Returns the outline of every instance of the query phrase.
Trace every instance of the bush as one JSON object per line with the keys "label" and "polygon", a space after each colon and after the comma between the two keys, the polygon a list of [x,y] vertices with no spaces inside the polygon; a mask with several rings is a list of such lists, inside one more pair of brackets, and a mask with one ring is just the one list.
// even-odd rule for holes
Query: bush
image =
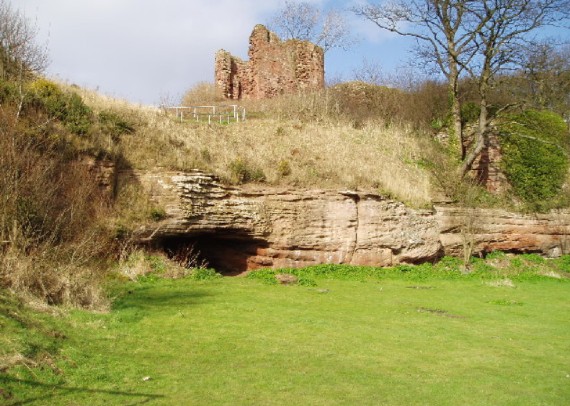
{"label": "bush", "polygon": [[0,112],[0,195],[2,199],[0,214],[0,288],[8,288],[20,294],[32,295],[50,304],[69,304],[84,307],[99,308],[106,303],[100,283],[105,273],[103,263],[113,245],[103,218],[109,214],[109,195],[102,189],[85,162],[77,159],[83,153],[78,146],[85,143],[85,137],[80,141],[74,134],[84,133],[90,128],[91,111],[77,94],[64,92],[58,85],[43,79],[23,84],[23,93],[14,83],[4,82],[0,87],[0,96],[3,100]]}
{"label": "bush", "polygon": [[194,269],[188,278],[194,280],[198,280],[200,281],[205,280],[209,280],[218,279],[222,277],[222,275],[218,273],[213,269],[203,268],[196,268],[198,269]]}
{"label": "bush", "polygon": [[150,216],[152,220],[157,222],[162,220],[166,218],[167,214],[164,208],[160,207],[155,207],[150,210]]}
{"label": "bush", "polygon": [[181,104],[184,106],[192,106],[208,104],[222,102],[226,100],[220,93],[216,88],[216,86],[212,83],[204,82],[200,82],[186,92],[183,97]]}
{"label": "bush", "polygon": [[110,110],[101,111],[98,115],[98,120],[102,129],[106,134],[110,135],[115,142],[119,141],[120,136],[126,134],[131,134],[135,132],[134,124],[123,118],[118,114]]}
{"label": "bush", "polygon": [[331,102],[337,106],[340,113],[353,121],[355,129],[361,128],[366,121],[380,121],[399,124],[404,123],[411,124],[416,128],[426,128],[431,124],[445,121],[444,117],[447,113],[446,87],[436,82],[426,82],[414,89],[405,91],[400,89],[360,82],[347,82],[335,86],[330,89]]}
{"label": "bush", "polygon": [[511,185],[516,196],[528,204],[531,209],[546,210],[552,206],[551,200],[560,194],[563,185],[566,180],[569,166],[568,157],[568,132],[565,121],[557,114],[546,111],[537,111],[529,110],[517,115],[511,115],[503,119],[499,126],[503,159],[502,163],[504,171]]}
{"label": "bush", "polygon": [[71,93],[66,95],[64,115],[62,119],[68,129],[73,133],[79,135],[83,135],[87,133],[92,123],[92,112],[90,108],[84,104],[80,96],[75,93]]}
{"label": "bush", "polygon": [[285,177],[289,176],[292,172],[291,166],[288,160],[281,160],[278,165],[277,170],[278,173],[280,177]]}
{"label": "bush", "polygon": [[229,167],[231,174],[231,181],[238,184],[252,182],[262,182],[266,179],[265,175],[261,169],[257,168],[253,168],[246,163],[242,158],[238,158],[230,163]]}
{"label": "bush", "polygon": [[62,121],[71,132],[78,135],[86,134],[93,122],[91,109],[86,105],[78,94],[73,92],[66,93],[56,84],[50,81],[43,79],[38,79],[29,85],[29,93],[27,104],[38,111],[43,111],[51,118]]}
{"label": "bush", "polygon": [[65,96],[62,90],[54,83],[45,79],[39,79],[29,84],[29,104],[37,109],[45,112],[51,117],[62,120],[65,114],[65,107],[66,103]]}
{"label": "bush", "polygon": [[13,82],[8,81],[0,80],[0,104],[10,103],[15,101],[17,97],[18,91],[16,84]]}

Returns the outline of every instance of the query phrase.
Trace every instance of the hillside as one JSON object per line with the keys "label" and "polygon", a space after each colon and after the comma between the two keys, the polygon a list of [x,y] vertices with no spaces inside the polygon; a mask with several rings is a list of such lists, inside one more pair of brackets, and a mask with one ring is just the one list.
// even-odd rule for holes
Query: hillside
{"label": "hillside", "polygon": [[[43,297],[55,304],[67,302],[95,307],[104,295],[86,288],[94,280],[105,278],[106,268],[117,260],[125,260],[135,248],[141,231],[156,228],[166,216],[184,222],[172,209],[185,211],[184,202],[170,201],[170,213],[155,194],[158,186],[142,189],[142,178],[133,183],[120,174],[134,171],[183,172],[197,169],[216,176],[228,187],[255,183],[258,196],[262,196],[264,188],[299,190],[308,195],[319,195],[324,190],[346,194],[342,199],[369,195],[401,202],[409,208],[431,208],[436,201],[454,202],[465,207],[532,208],[519,203],[526,192],[538,208],[563,207],[568,200],[563,177],[568,165],[559,144],[567,132],[552,114],[535,113],[511,118],[523,123],[515,127],[503,126],[504,131],[526,132],[539,141],[541,132],[531,128],[552,128],[551,137],[542,142],[542,155],[530,153],[518,159],[520,149],[512,142],[511,172],[524,182],[514,183],[516,195],[507,190],[501,195],[493,195],[459,174],[457,161],[447,144],[436,139],[434,125],[426,125],[428,119],[442,114],[441,89],[429,84],[414,93],[356,82],[338,85],[321,92],[244,102],[248,120],[221,124],[178,118],[163,109],[138,106],[71,85],[57,84],[44,79],[36,79],[26,83],[23,94],[14,83],[3,82],[2,96],[6,171],[1,185],[6,204],[2,218],[2,239],[5,249],[3,257],[5,285]],[[188,105],[206,97],[207,92],[189,91],[183,102]],[[522,243],[516,246],[549,251],[554,248],[549,238],[539,247]],[[397,259],[403,248],[369,246],[372,250],[389,251]],[[364,219],[348,201],[354,216],[343,232],[350,232],[353,223]],[[45,265],[45,271],[33,274],[34,263]],[[527,172],[529,159],[532,167],[539,165],[540,173]],[[327,229],[317,236],[327,245]],[[281,246],[289,250],[296,246],[295,240]],[[71,284],[60,275],[73,274]],[[255,210],[245,209],[249,216],[258,216]],[[482,239],[480,247],[492,246]],[[438,231],[432,228],[431,234],[437,239]],[[315,205],[316,218],[323,218]],[[257,229],[254,224],[244,229]],[[554,235],[547,230],[541,234]]]}
{"label": "hillside", "polygon": [[428,206],[433,196],[429,173],[425,164],[435,152],[433,142],[424,134],[419,134],[408,124],[386,122],[382,119],[357,123],[352,119],[341,114],[328,114],[321,94],[285,98],[268,102],[250,102],[246,104],[247,121],[223,125],[187,120],[183,122],[163,111],[137,107],[82,90],[82,98],[96,111],[113,110],[135,124],[136,133],[122,135],[116,146],[132,168],[147,169],[158,167],[175,170],[201,169],[216,174],[228,183],[253,182],[309,188],[362,189],[390,196],[416,206]]}

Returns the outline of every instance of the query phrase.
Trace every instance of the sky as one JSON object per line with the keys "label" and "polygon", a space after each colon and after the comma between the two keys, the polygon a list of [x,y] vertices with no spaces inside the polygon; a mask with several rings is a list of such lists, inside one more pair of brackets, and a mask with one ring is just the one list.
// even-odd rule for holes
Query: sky
{"label": "sky", "polygon": [[[37,30],[37,42],[46,48],[51,62],[45,73],[50,78],[97,90],[106,95],[146,105],[157,105],[163,102],[176,103],[188,89],[200,82],[214,82],[214,57],[217,50],[224,49],[247,60],[248,41],[253,27],[259,23],[266,24],[284,5],[284,0],[11,0],[12,7],[21,10]],[[349,11],[344,11],[352,32],[360,40],[349,51],[331,50],[325,56],[326,78],[331,81],[350,80],[363,64],[378,66],[388,73],[405,65],[408,45],[404,39],[382,31],[373,24],[358,18]],[[321,9],[335,8],[347,10],[355,0],[307,0]]]}

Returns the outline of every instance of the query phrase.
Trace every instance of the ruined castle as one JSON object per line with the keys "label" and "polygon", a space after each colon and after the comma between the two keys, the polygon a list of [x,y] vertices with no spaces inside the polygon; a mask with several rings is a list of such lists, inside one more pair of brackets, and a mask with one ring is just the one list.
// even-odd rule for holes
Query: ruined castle
{"label": "ruined castle", "polygon": [[260,99],[273,97],[278,95],[296,93],[300,91],[311,91],[324,89],[324,53],[322,48],[307,41],[293,40],[282,41],[276,34],[270,31],[264,25],[255,25],[249,40],[249,61],[244,61],[223,50],[217,51],[215,59],[215,80],[218,90],[229,99]]}

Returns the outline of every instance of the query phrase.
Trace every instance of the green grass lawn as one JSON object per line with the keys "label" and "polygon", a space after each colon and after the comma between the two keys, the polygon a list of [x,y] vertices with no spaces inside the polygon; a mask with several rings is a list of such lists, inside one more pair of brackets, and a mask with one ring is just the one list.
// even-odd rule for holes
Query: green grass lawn
{"label": "green grass lawn", "polygon": [[317,279],[317,286],[272,286],[251,278],[224,278],[199,282],[192,280],[164,280],[130,283],[119,289],[113,310],[108,315],[74,311],[61,319],[59,328],[65,333],[55,367],[38,368],[16,366],[0,376],[0,403],[50,405],[462,405],[565,405],[570,403],[570,284],[567,280],[543,279],[514,281],[514,286],[493,286],[481,278],[436,278],[419,281],[395,278],[381,278],[364,281]]}

